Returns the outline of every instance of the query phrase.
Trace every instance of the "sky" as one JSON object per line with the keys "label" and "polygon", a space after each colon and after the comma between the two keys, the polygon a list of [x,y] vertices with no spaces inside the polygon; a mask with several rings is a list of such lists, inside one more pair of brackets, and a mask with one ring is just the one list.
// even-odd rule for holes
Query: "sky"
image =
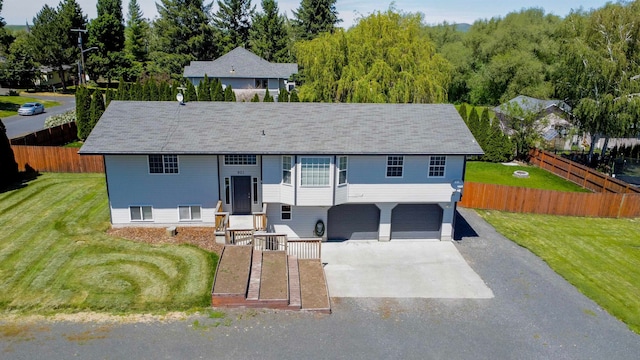
{"label": "sky", "polygon": [[[573,9],[584,9],[601,8],[608,0],[397,0],[393,2],[396,10],[406,12],[419,12],[423,14],[426,24],[437,24],[446,21],[450,23],[472,23],[478,19],[488,19],[494,17],[503,17],[511,12],[533,7],[543,8],[545,12],[565,17]],[[12,25],[24,25],[27,21],[31,24],[32,20],[45,4],[55,7],[59,4],[61,0],[4,0],[1,15],[6,23]],[[392,1],[352,0],[336,0],[336,7],[343,22],[338,25],[347,28],[359,18],[377,11],[384,11],[388,9]],[[145,17],[151,19],[157,16],[155,3],[161,0],[137,0]],[[301,0],[277,0],[280,13],[285,12],[289,18],[293,17],[292,11],[298,8]],[[76,0],[89,19],[96,17],[96,0]],[[252,0],[252,4],[256,5],[256,9],[261,11],[260,0]],[[122,0],[126,17],[129,0]],[[214,4],[214,11],[218,8]]]}

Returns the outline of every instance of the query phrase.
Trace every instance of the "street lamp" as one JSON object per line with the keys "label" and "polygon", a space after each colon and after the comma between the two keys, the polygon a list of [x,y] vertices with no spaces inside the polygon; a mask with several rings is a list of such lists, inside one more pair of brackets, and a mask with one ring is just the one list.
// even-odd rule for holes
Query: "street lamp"
{"label": "street lamp", "polygon": [[78,64],[78,75],[79,79],[78,84],[86,84],[86,77],[84,76],[85,64],[84,57],[84,53],[93,50],[97,50],[99,47],[92,47],[85,49],[83,49],[82,37],[82,33],[86,33],[89,32],[85,29],[69,29],[73,32],[78,32],[78,44],[80,51],[81,58]]}

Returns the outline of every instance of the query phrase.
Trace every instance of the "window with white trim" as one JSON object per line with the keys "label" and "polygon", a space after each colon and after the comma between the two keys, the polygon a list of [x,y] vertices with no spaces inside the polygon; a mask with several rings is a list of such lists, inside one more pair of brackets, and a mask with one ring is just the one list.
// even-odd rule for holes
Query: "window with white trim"
{"label": "window with white trim", "polygon": [[387,156],[386,177],[403,177],[403,168],[404,156]]}
{"label": "window with white trim", "polygon": [[133,221],[152,221],[153,219],[153,215],[152,206],[131,206],[129,207],[130,211],[130,220]]}
{"label": "window with white trim", "polygon": [[444,177],[445,175],[446,160],[446,156],[430,156],[428,177]]}
{"label": "window with white trim", "polygon": [[178,207],[179,213],[179,220],[182,221],[199,221],[202,219],[201,216],[201,206],[180,206]]}
{"label": "window with white trim", "polygon": [[281,205],[281,220],[291,220],[292,216],[292,209],[290,205]]}
{"label": "window with white trim", "polygon": [[256,165],[257,163],[257,155],[235,154],[233,155],[225,155],[224,158],[224,164],[227,165]]}
{"label": "window with white trim", "polygon": [[301,186],[314,187],[325,187],[330,185],[330,165],[331,163],[330,158],[324,157],[303,157],[301,160]]}
{"label": "window with white trim", "polygon": [[290,185],[292,182],[292,156],[282,156],[282,183]]}
{"label": "window with white trim", "polygon": [[347,167],[348,163],[347,156],[342,156],[338,157],[338,185],[342,185],[347,183]]}
{"label": "window with white trim", "polygon": [[159,174],[163,173],[168,174],[175,174],[179,173],[178,159],[178,155],[148,155],[149,172],[153,174]]}

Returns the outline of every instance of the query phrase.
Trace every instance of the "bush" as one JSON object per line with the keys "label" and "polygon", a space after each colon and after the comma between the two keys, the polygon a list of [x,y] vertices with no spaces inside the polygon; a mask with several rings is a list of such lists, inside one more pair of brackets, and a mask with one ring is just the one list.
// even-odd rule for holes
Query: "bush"
{"label": "bush", "polygon": [[45,128],[49,128],[76,121],[76,110],[70,110],[62,114],[54,115],[50,116],[46,118],[44,125]]}
{"label": "bush", "polygon": [[8,95],[9,96],[19,96],[20,92],[19,94],[19,91],[13,90],[9,90]]}

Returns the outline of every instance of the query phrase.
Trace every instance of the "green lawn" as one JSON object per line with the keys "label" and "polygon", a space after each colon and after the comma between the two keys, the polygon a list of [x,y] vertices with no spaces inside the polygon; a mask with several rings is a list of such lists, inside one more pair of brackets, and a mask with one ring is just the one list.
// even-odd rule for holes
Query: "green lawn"
{"label": "green lawn", "polygon": [[0,96],[0,118],[4,118],[10,116],[17,115],[18,108],[23,104],[29,102],[38,102],[42,103],[45,107],[45,112],[47,108],[61,105],[60,103],[55,101],[41,100],[39,99],[20,96]]}
{"label": "green lawn", "polygon": [[30,182],[23,188],[0,193],[0,307],[0,312],[16,311],[23,314],[36,313],[44,314],[63,311],[101,311],[114,313],[157,312],[205,307],[210,305],[210,292],[217,256],[192,246],[162,245],[151,245],[110,237],[105,232],[109,227],[109,216],[104,174],[57,174],[47,173]]}
{"label": "green lawn", "polygon": [[[507,166],[497,163],[492,163],[476,161],[469,161],[466,168],[465,181],[503,185],[550,190],[573,192],[590,192],[590,191],[563,179],[545,170],[532,166]],[[515,170],[523,170],[529,172],[529,178],[519,178],[512,176]]]}
{"label": "green lawn", "polygon": [[527,248],[548,263],[551,268],[610,313],[624,322],[636,333],[640,332],[640,219],[610,219],[549,216],[545,215],[519,214],[490,211],[477,212],[501,233],[523,247]]}

